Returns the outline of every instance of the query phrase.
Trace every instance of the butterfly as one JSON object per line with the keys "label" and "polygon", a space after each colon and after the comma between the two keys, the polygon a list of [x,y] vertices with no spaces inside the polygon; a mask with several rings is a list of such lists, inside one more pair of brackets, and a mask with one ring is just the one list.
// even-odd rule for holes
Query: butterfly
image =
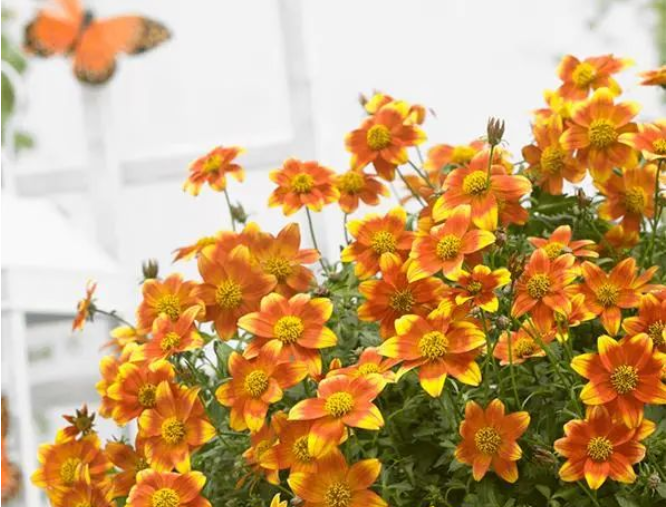
{"label": "butterfly", "polygon": [[25,47],[28,52],[43,57],[58,55],[72,56],[74,74],[80,81],[90,84],[103,84],[113,76],[116,68],[116,59],[119,54],[124,53],[133,55],[150,50],[170,38],[170,32],[164,25],[154,20],[141,16],[131,15],[102,19],[95,19],[90,11],[84,11],[79,0],[55,0],[52,4],[38,13],[35,19],[25,27]]}

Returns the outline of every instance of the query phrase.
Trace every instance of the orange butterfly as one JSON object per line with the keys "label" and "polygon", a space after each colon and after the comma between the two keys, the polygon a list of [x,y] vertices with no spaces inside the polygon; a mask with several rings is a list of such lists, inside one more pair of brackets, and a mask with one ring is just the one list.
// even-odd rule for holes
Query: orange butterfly
{"label": "orange butterfly", "polygon": [[83,10],[78,0],[56,0],[53,4],[39,12],[37,16],[25,29],[25,45],[28,52],[45,57],[56,55],[68,55],[73,54],[74,74],[80,81],[91,84],[103,84],[111,78],[116,68],[116,58],[119,53],[135,54],[150,50],[171,37],[167,28],[159,22],[140,16],[123,16],[105,19],[94,19],[92,13]]}

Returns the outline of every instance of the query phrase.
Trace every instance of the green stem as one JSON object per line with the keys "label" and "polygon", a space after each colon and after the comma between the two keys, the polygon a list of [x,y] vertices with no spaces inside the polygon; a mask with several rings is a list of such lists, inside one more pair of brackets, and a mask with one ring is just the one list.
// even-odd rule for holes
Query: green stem
{"label": "green stem", "polygon": [[348,233],[347,225],[348,221],[348,213],[344,213],[344,222],[343,226],[344,236],[346,244],[348,244],[350,243],[350,239]]}
{"label": "green stem", "polygon": [[507,330],[508,348],[509,363],[511,382],[517,409],[519,409],[521,406],[520,398],[519,397],[515,379],[514,365],[513,361],[512,340],[512,334],[511,330]]}
{"label": "green stem", "polygon": [[309,227],[310,233],[314,248],[318,251],[320,256],[319,262],[325,274],[327,272],[327,268],[323,261],[323,256],[321,251],[316,240],[316,236],[314,230],[313,221],[311,215],[310,209],[306,206],[305,208]]}
{"label": "green stem", "polygon": [[576,483],[585,493],[588,496],[595,506],[600,507],[600,505],[596,497],[596,494],[593,495],[586,485],[582,484],[579,480]]}
{"label": "green stem", "polygon": [[227,205],[230,215],[231,223],[233,232],[236,232],[236,221],[234,217],[233,210],[229,195],[227,190],[225,186],[224,192],[223,191]]}
{"label": "green stem", "polygon": [[400,171],[401,170],[397,167],[396,166],[396,171],[400,178],[410,191],[416,200],[424,207],[426,206],[426,203],[424,203],[421,197],[411,186],[404,176]]}
{"label": "green stem", "polygon": [[134,327],[132,324],[115,313],[115,311],[111,311],[111,312],[100,309],[96,305],[90,314],[101,314],[111,318],[134,329]]}
{"label": "green stem", "polygon": [[491,364],[497,380],[498,391],[501,397],[501,383],[499,375],[499,371],[493,357],[494,357],[494,352],[495,344],[491,341],[488,329],[484,311],[482,308],[481,313],[481,320],[487,346],[487,351],[484,363],[484,377],[487,381],[484,383],[486,388],[484,398],[487,404],[489,400],[490,394],[490,383],[488,378],[488,368]]}
{"label": "green stem", "polygon": [[656,240],[657,230],[661,214],[659,198],[660,180],[660,176],[663,165],[666,161],[666,158],[661,158],[658,163],[655,180],[654,205],[654,213],[652,225],[652,231],[650,239],[649,252],[649,261],[648,265],[651,265],[653,260],[655,240]]}
{"label": "green stem", "polygon": [[432,190],[436,190],[436,187],[432,183],[425,173],[423,173],[411,160],[407,160],[409,164]]}

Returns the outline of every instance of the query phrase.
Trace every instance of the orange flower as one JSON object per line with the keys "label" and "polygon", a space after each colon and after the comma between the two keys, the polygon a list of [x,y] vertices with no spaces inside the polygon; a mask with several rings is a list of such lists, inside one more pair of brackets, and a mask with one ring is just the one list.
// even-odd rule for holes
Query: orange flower
{"label": "orange flower", "polygon": [[608,88],[599,88],[588,101],[575,105],[572,114],[572,124],[561,136],[560,143],[565,150],[577,150],[577,157],[583,164],[587,165],[594,180],[605,182],[611,175],[614,167],[631,166],[635,164],[636,154],[625,138],[620,137],[623,133],[635,131],[635,124],[630,122],[640,108],[638,104],[633,102],[614,104],[614,95]]}
{"label": "orange flower", "polygon": [[371,430],[377,430],[384,425],[384,420],[380,411],[372,402],[378,396],[385,386],[385,382],[381,376],[375,375],[352,378],[342,375],[338,375],[322,380],[319,384],[316,398],[302,400],[292,407],[289,413],[289,420],[309,420],[313,421],[308,440],[308,451],[310,455],[319,458],[326,454],[342,440],[347,426]]}
{"label": "orange flower", "polygon": [[339,204],[343,212],[349,214],[357,210],[359,205],[359,200],[368,205],[375,206],[379,204],[380,200],[380,196],[388,197],[390,195],[387,187],[374,177],[363,172],[363,170],[354,170],[352,169],[336,177],[336,186],[340,193]]}
{"label": "orange flower", "polygon": [[406,102],[396,101],[383,106],[372,116],[364,120],[359,129],[354,130],[346,136],[345,142],[347,150],[352,153],[351,165],[352,169],[361,169],[372,162],[378,175],[385,180],[392,181],[395,176],[395,170],[398,165],[407,163],[408,159],[407,148],[423,143],[426,139],[424,132],[409,121],[410,108]]}
{"label": "orange flower", "polygon": [[639,442],[655,431],[655,424],[645,419],[639,429],[629,429],[622,421],[616,421],[604,407],[595,407],[588,411],[585,420],[576,419],[569,422],[564,426],[565,436],[555,441],[554,446],[556,451],[568,459],[559,471],[560,478],[566,482],[573,482],[585,478],[590,488],[595,490],[601,487],[608,478],[623,483],[633,483],[637,478],[632,466],[644,459],[646,448]]}
{"label": "orange flower", "polygon": [[577,258],[585,257],[590,258],[596,258],[600,255],[593,250],[588,248],[596,244],[591,240],[580,240],[572,241],[572,232],[571,227],[567,225],[557,227],[549,236],[548,239],[532,237],[527,239],[535,248],[544,249],[549,259],[553,261],[563,253],[568,253]]}
{"label": "orange flower", "polygon": [[149,467],[145,455],[143,442],[139,439],[136,440],[136,449],[129,445],[122,442],[108,442],[106,446],[105,451],[109,459],[119,471],[114,475],[112,480],[114,497],[123,497],[127,496],[132,488],[136,483],[137,474],[143,470]]}
{"label": "orange flower", "polygon": [[662,65],[662,66],[656,69],[646,71],[639,73],[639,76],[643,78],[640,84],[646,86],[655,85],[659,86],[666,87],[666,65]]}
{"label": "orange flower", "polygon": [[534,111],[535,119],[536,123],[540,125],[546,125],[554,121],[563,120],[566,124],[571,118],[571,113],[572,107],[575,102],[561,96],[557,91],[549,90],[544,90],[544,97],[547,107],[540,109]]}
{"label": "orange flower", "polygon": [[234,336],[237,330],[239,318],[257,309],[262,297],[268,294],[276,286],[276,277],[262,272],[260,266],[253,264],[248,248],[242,244],[232,250],[228,255],[224,255],[221,251],[210,257],[205,255],[200,256],[198,260],[198,268],[204,282],[198,288],[197,294],[205,304],[206,308],[205,320],[214,322],[217,333],[221,339],[227,340]]}
{"label": "orange flower", "polygon": [[199,307],[189,307],[174,323],[167,315],[161,314],[153,323],[153,337],[145,344],[137,348],[132,357],[133,362],[146,360],[150,362],[160,359],[166,359],[175,354],[203,347],[204,341],[194,325],[194,320],[199,312]]}
{"label": "orange flower", "polygon": [[460,426],[460,434],[463,440],[457,447],[455,451],[455,456],[458,461],[472,466],[473,476],[476,481],[480,481],[491,468],[499,477],[510,483],[514,483],[518,478],[518,471],[516,463],[522,456],[522,450],[516,441],[526,430],[531,419],[527,412],[517,412],[506,414],[504,405],[499,399],[495,399],[484,409],[474,401],[467,402],[465,409],[465,417]]}
{"label": "orange flower", "polygon": [[455,301],[457,305],[462,305],[470,300],[473,306],[479,307],[488,312],[496,312],[499,307],[499,301],[494,291],[508,284],[511,280],[511,274],[507,269],[503,268],[492,271],[488,266],[482,265],[475,265],[471,273],[461,270],[451,273],[446,277],[457,283],[459,287],[455,289],[456,295]]}
{"label": "orange flower", "polygon": [[542,248],[533,252],[527,264],[523,273],[516,283],[515,288],[515,297],[511,311],[511,316],[517,318],[529,312],[536,325],[543,329],[551,329],[555,312],[566,316],[571,310],[571,301],[565,290],[577,277],[579,271],[574,267],[575,257],[570,254],[561,255],[551,262],[546,251]]}
{"label": "orange flower", "polygon": [[[270,468],[264,463],[268,452],[278,441],[276,430],[279,426],[280,422],[286,419],[286,415],[281,411],[273,415],[270,425],[266,424],[258,431],[250,435],[250,442],[251,446],[242,454],[247,463],[252,469],[256,473],[265,475],[268,482],[272,484],[280,484],[278,470]],[[239,487],[244,479],[244,478],[239,481]]]}
{"label": "orange flower", "polygon": [[515,217],[516,209],[510,206],[505,210],[507,204],[516,203],[525,195],[531,191],[532,186],[528,179],[523,176],[507,174],[505,167],[494,160],[489,175],[488,166],[489,151],[485,150],[475,156],[468,165],[453,170],[447,175],[443,188],[444,193],[439,197],[434,206],[433,217],[438,222],[447,218],[458,208],[464,204],[469,204],[471,208],[471,217],[473,224],[483,230],[494,231],[498,226],[502,210],[507,216],[501,221],[520,221],[522,217]]}
{"label": "orange flower", "polygon": [[656,349],[666,353],[666,291],[661,291],[660,293],[648,294],[643,295],[638,306],[638,315],[628,318],[623,321],[622,326],[626,333],[630,336],[642,333],[646,333],[653,342]]}
{"label": "orange flower", "polygon": [[406,222],[406,211],[402,208],[393,208],[384,217],[376,214],[368,214],[361,220],[352,220],[347,225],[347,229],[356,240],[346,247],[342,252],[340,257],[342,262],[356,262],[354,268],[356,276],[362,279],[367,279],[376,274],[380,268],[380,259],[387,257],[392,257],[399,263],[406,259],[412,246],[414,236],[413,232],[405,230]]}
{"label": "orange flower", "polygon": [[648,124],[637,124],[637,133],[626,133],[621,135],[619,139],[635,149],[641,152],[647,160],[661,159],[666,158],[666,119],[657,119],[654,123]]}
{"label": "orange flower", "polygon": [[321,211],[324,205],[337,201],[339,197],[339,192],[334,183],[335,175],[333,171],[320,165],[314,161],[304,162],[291,158],[285,161],[282,168],[271,172],[269,178],[279,186],[273,191],[268,200],[269,207],[282,206],[283,213],[288,216],[298,211],[304,206],[313,211]]}
{"label": "orange flower", "polygon": [[318,472],[307,473],[303,472],[292,473],[288,480],[289,485],[296,495],[304,500],[303,507],[387,507],[387,503],[375,493],[368,488],[375,482],[381,470],[381,465],[378,459],[370,459],[362,460],[349,467],[341,453],[331,453],[320,460]]}
{"label": "orange flower", "polygon": [[312,298],[307,294],[298,294],[288,299],[276,292],[262,298],[260,311],[246,315],[239,320],[239,327],[255,335],[255,339],[247,346],[244,355],[248,358],[256,358],[264,347],[275,347],[278,353],[278,359],[282,361],[300,361],[306,363],[309,375],[316,378],[321,374],[322,363],[318,349],[335,346],[337,342],[337,336],[325,325],[332,313],[333,306],[330,300],[323,298]]}
{"label": "orange flower", "polygon": [[613,173],[606,182],[594,182],[602,194],[606,196],[606,200],[598,208],[599,217],[606,220],[616,220],[622,217],[622,225],[625,231],[639,231],[643,217],[650,218],[654,215],[654,194],[657,168],[655,164],[650,164],[640,167],[624,168],[621,175]]}
{"label": "orange flower", "polygon": [[382,278],[378,280],[369,280],[362,282],[359,286],[359,291],[367,300],[358,307],[358,315],[360,320],[368,322],[379,322],[381,338],[389,338],[394,332],[394,321],[405,314],[416,314],[425,317],[435,308],[441,299],[445,286],[439,278],[429,277],[412,282],[408,281],[405,267],[393,257],[384,256],[380,261]]}
{"label": "orange flower", "polygon": [[621,224],[612,226],[604,235],[605,240],[614,250],[630,249],[637,245],[639,241],[639,231],[631,230],[626,230]]}
{"label": "orange flower", "polygon": [[199,256],[202,252],[207,251],[221,241],[223,233],[220,232],[214,236],[205,236],[200,238],[193,244],[179,248],[174,251],[175,255],[173,261],[174,262],[181,260],[189,260]]}
{"label": "orange flower", "polygon": [[115,490],[107,485],[80,483],[77,484],[62,494],[50,499],[53,505],[68,506],[105,507],[115,507],[116,505],[112,497],[115,493]]}
{"label": "orange flower", "polygon": [[397,320],[395,324],[397,335],[380,344],[379,353],[387,357],[404,360],[403,364],[397,374],[398,379],[413,368],[418,368],[419,381],[424,390],[432,397],[440,397],[448,374],[459,381],[468,385],[478,386],[481,380],[481,371],[475,360],[485,343],[485,335],[474,322],[462,320],[451,321],[447,319],[425,319],[416,315],[406,315]]}
{"label": "orange flower", "polygon": [[[401,101],[397,101],[389,95],[374,90],[373,96],[369,99],[362,95],[360,96],[361,103],[368,114],[373,115],[377,113],[382,107],[395,102],[403,102]],[[417,104],[411,104],[409,107],[409,112],[407,122],[408,123],[422,124],[425,120],[426,110],[424,106]]]}
{"label": "orange flower", "polygon": [[445,223],[434,227],[428,232],[417,232],[410,255],[411,262],[407,271],[408,279],[413,282],[432,275],[441,271],[446,276],[455,276],[455,273],[461,269],[465,256],[478,251],[495,242],[495,237],[492,232],[481,230],[470,230],[471,220],[471,209],[469,205],[460,205],[449,215]]}
{"label": "orange flower", "polygon": [[197,284],[192,281],[183,281],[181,274],[171,274],[163,281],[156,279],[146,280],[143,284],[142,289],[143,299],[137,310],[137,332],[144,334],[149,333],[156,318],[161,314],[165,314],[173,321],[177,321],[184,311],[193,306],[199,306],[203,311],[202,302],[195,294]]}
{"label": "orange flower", "polygon": [[206,155],[194,161],[189,168],[189,175],[183,186],[183,190],[195,196],[198,195],[203,184],[207,182],[213,190],[220,192],[225,190],[227,185],[226,176],[228,174],[234,177],[237,181],[242,182],[244,179],[244,170],[240,165],[233,163],[235,158],[245,151],[241,148],[233,146],[228,148],[220,147],[216,147]]}
{"label": "orange flower", "polygon": [[72,331],[79,331],[83,330],[85,321],[92,316],[91,311],[94,307],[92,299],[97,286],[97,283],[89,279],[86,285],[86,297],[78,302],[76,316],[72,323]]}
{"label": "orange flower", "polygon": [[147,341],[147,334],[141,333],[134,327],[128,325],[125,325],[114,328],[110,333],[110,339],[103,345],[102,349],[111,349],[114,353],[118,355],[122,354],[125,348],[131,345],[132,347],[140,345]]}
{"label": "orange flower", "polygon": [[[526,323],[517,331],[506,331],[502,332],[496,345],[493,352],[494,357],[500,359],[500,365],[517,364],[521,364],[530,358],[541,357],[545,357],[546,353],[534,338],[533,335],[538,333],[538,337],[545,345],[549,345],[555,338],[556,334],[555,329],[549,331],[544,333],[540,330],[536,328],[530,329]],[[511,337],[511,345],[509,348],[509,337]]]}
{"label": "orange flower", "polygon": [[572,368],[579,374],[589,380],[580,393],[580,398],[587,405],[604,406],[613,414],[618,414],[629,428],[637,428],[643,419],[643,411],[645,404],[666,404],[666,386],[661,378],[666,356],[654,349],[654,344],[645,333],[622,339],[618,342],[606,335],[599,337],[597,344],[599,353],[588,353],[577,356],[571,362]]}
{"label": "orange flower", "polygon": [[234,351],[229,358],[228,367],[232,379],[218,388],[215,394],[218,401],[223,405],[231,408],[230,423],[231,428],[238,431],[242,431],[248,428],[253,432],[258,431],[264,424],[269,405],[276,403],[282,399],[283,391],[299,383],[307,374],[306,366],[299,362],[279,362],[280,348],[274,340],[268,345],[262,348],[258,356],[249,360]]}
{"label": "orange flower", "polygon": [[396,379],[395,373],[391,369],[400,361],[395,359],[387,359],[383,357],[375,347],[367,347],[361,354],[356,364],[346,367],[332,367],[326,377],[331,377],[337,375],[345,375],[354,378],[372,375],[380,375],[388,383],[393,383]]}
{"label": "orange flower", "polygon": [[158,384],[155,395],[155,407],[144,411],[139,418],[139,434],[145,441],[145,454],[150,465],[154,470],[162,472],[171,471],[174,467],[181,472],[188,472],[190,468],[190,453],[216,436],[216,431],[207,418],[202,404],[198,397],[199,389],[172,386],[166,381]]}
{"label": "orange flower", "polygon": [[205,484],[207,478],[201,473],[195,471],[181,474],[170,472],[162,472],[154,470],[144,470],[137,475],[137,484],[131,491],[126,503],[126,507],[211,507],[211,503],[200,494]]}
{"label": "orange flower", "polygon": [[434,146],[428,151],[426,160],[423,168],[429,173],[442,173],[444,169],[447,165],[451,165],[464,166],[470,163],[473,158],[484,148],[485,142],[481,140],[475,140],[468,144],[456,145],[439,144]]}
{"label": "orange flower", "polygon": [[603,87],[609,88],[613,95],[619,95],[621,90],[618,84],[611,76],[632,65],[634,61],[616,58],[611,54],[588,58],[582,61],[571,55],[564,56],[558,67],[557,74],[563,82],[558,91],[561,96],[574,100],[584,100],[591,90],[596,90]]}
{"label": "orange flower", "polygon": [[582,264],[581,269],[584,282],[576,287],[577,292],[584,294],[586,304],[589,310],[599,317],[606,331],[613,336],[618,334],[622,317],[621,309],[636,308],[640,301],[640,295],[648,289],[647,284],[657,270],[656,266],[646,270],[641,276],[636,275],[636,260],[630,257],[618,263],[608,275],[597,266],[587,261]]}

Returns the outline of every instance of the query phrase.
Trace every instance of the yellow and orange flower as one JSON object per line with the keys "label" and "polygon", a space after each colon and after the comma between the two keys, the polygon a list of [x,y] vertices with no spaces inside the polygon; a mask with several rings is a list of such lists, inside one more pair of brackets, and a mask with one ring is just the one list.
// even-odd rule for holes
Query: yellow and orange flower
{"label": "yellow and orange flower", "polygon": [[666,119],[657,119],[654,123],[644,124],[637,124],[637,133],[625,133],[620,136],[620,140],[628,144],[642,153],[645,159],[649,160],[662,159],[666,158]]}
{"label": "yellow and orange flower", "polygon": [[240,154],[244,152],[242,148],[234,146],[232,147],[217,147],[205,155],[199,158],[192,163],[189,169],[189,174],[187,179],[183,185],[183,189],[194,196],[198,195],[203,184],[207,182],[211,188],[216,191],[221,192],[225,190],[227,185],[226,176],[228,174],[234,177],[237,181],[242,182],[245,176],[243,168],[234,162],[235,158]]}
{"label": "yellow and orange flower", "polygon": [[326,454],[344,438],[346,427],[352,427],[378,431],[385,423],[381,413],[373,401],[383,389],[386,383],[380,375],[372,375],[353,378],[343,375],[337,375],[323,380],[318,384],[317,397],[300,401],[289,411],[289,420],[313,421],[308,438],[308,451],[310,455],[319,458]]}
{"label": "yellow and orange flower", "polygon": [[149,467],[145,454],[143,441],[136,439],[136,448],[122,442],[108,442],[105,448],[105,451],[109,459],[119,471],[113,475],[112,481],[114,497],[123,497],[127,496],[134,485],[136,484],[137,474],[143,470]]}
{"label": "yellow and orange flower", "polygon": [[629,102],[614,104],[614,95],[608,88],[599,88],[588,101],[575,105],[572,114],[572,124],[565,130],[560,139],[560,143],[565,150],[577,150],[576,156],[583,164],[587,165],[594,180],[604,182],[611,176],[614,167],[625,167],[634,165],[637,157],[634,148],[620,135],[637,130],[635,125],[631,121],[641,107],[637,103]]}
{"label": "yellow and orange flower", "polygon": [[479,264],[474,267],[471,273],[463,270],[459,270],[455,272],[448,274],[447,278],[455,282],[459,286],[454,290],[456,294],[454,302],[458,305],[462,305],[470,301],[474,307],[479,307],[488,312],[496,312],[499,307],[499,301],[495,291],[500,288],[508,284],[511,280],[511,273],[505,268],[500,268],[493,271],[487,266]]}
{"label": "yellow and orange flower", "polygon": [[[383,107],[394,102],[403,102],[401,101],[397,101],[391,96],[375,90],[369,100],[363,95],[360,96],[360,100],[366,112],[370,115],[374,115]],[[409,113],[407,119],[407,123],[421,124],[424,122],[426,114],[426,109],[423,105],[417,104],[409,104]]]}
{"label": "yellow and orange flower", "polygon": [[51,498],[52,505],[69,506],[104,507],[115,507],[116,503],[112,500],[115,494],[115,490],[107,484],[89,484],[84,482],[80,482],[62,494]]}
{"label": "yellow and orange flower", "polygon": [[387,359],[380,354],[377,348],[373,347],[369,347],[364,349],[356,363],[348,367],[332,366],[327,375],[328,378],[337,375],[345,375],[354,378],[372,375],[380,375],[388,383],[395,382],[396,376],[392,369],[395,365],[399,363],[400,359]]}
{"label": "yellow and orange flower", "polygon": [[557,69],[557,73],[563,83],[557,91],[561,96],[572,100],[583,100],[588,97],[590,91],[605,87],[615,95],[619,95],[621,90],[618,84],[611,76],[632,65],[633,60],[616,58],[611,54],[595,57],[589,57],[582,61],[571,55],[564,56]]}
{"label": "yellow and orange flower", "polygon": [[97,283],[89,279],[86,286],[86,294],[85,298],[79,301],[77,305],[77,313],[72,323],[72,331],[79,331],[83,330],[85,321],[91,317],[91,307],[94,307],[92,299],[97,286]]}
{"label": "yellow and orange flower", "polygon": [[190,471],[190,456],[191,452],[209,441],[216,435],[216,430],[208,420],[203,406],[198,397],[199,388],[176,387],[165,381],[158,385],[155,394],[155,407],[144,411],[139,418],[139,436],[145,440],[145,454],[149,464],[154,470],[162,472],[171,471],[174,467],[182,473]]}
{"label": "yellow and orange flower", "polygon": [[387,197],[390,195],[387,187],[380,182],[375,176],[367,174],[361,169],[357,170],[352,169],[336,177],[336,186],[340,192],[339,205],[343,212],[349,214],[355,212],[358,208],[360,200],[367,205],[374,206],[378,205],[380,201],[380,196]]}
{"label": "yellow and orange flower", "polygon": [[397,374],[398,379],[408,371],[418,367],[419,381],[424,390],[432,397],[439,397],[444,387],[445,381],[448,375],[467,385],[478,386],[481,380],[481,371],[475,360],[485,344],[485,335],[475,322],[463,320],[435,319],[425,319],[416,315],[406,315],[397,320],[395,324],[397,336],[390,338],[380,345],[379,353],[387,357],[404,360]]}
{"label": "yellow and orange flower", "polygon": [[657,293],[651,293],[643,295],[638,306],[638,314],[623,321],[622,326],[626,333],[630,336],[642,333],[646,333],[653,342],[655,348],[666,354],[666,291],[663,290]]}
{"label": "yellow and orange flower", "polygon": [[282,206],[283,213],[288,216],[298,211],[304,206],[313,211],[321,211],[325,205],[337,201],[340,195],[335,183],[335,175],[333,171],[313,161],[304,162],[291,158],[285,161],[282,168],[271,172],[269,178],[279,186],[273,191],[268,200],[269,207]]}
{"label": "yellow and orange flower", "polygon": [[611,414],[617,414],[629,428],[637,428],[643,419],[644,404],[666,404],[666,385],[661,377],[663,368],[666,361],[666,355],[654,349],[654,343],[643,333],[617,341],[603,334],[597,341],[598,353],[588,353],[577,356],[572,360],[571,366],[579,374],[589,380],[580,393],[580,398],[586,405],[597,406],[605,406]]}
{"label": "yellow and orange flower", "polygon": [[434,227],[428,232],[417,232],[410,255],[410,263],[407,271],[408,279],[413,282],[428,277],[441,271],[445,276],[455,276],[455,273],[461,269],[465,256],[479,251],[495,242],[495,235],[489,231],[475,229],[469,230],[472,223],[472,212],[469,205],[460,205],[449,215],[445,223]]}
{"label": "yellow and orange flower", "polygon": [[[548,345],[555,339],[556,335],[555,329],[544,332],[535,327],[531,328],[527,322],[517,331],[503,331],[501,334],[493,352],[494,357],[500,359],[500,365],[517,364],[521,364],[530,358],[545,357],[546,353],[541,347],[537,340],[533,339],[536,333],[544,345]],[[509,345],[509,338],[511,338],[511,342]]]}
{"label": "yellow and orange flower", "polygon": [[415,314],[425,317],[437,306],[445,289],[445,285],[440,279],[433,277],[428,277],[412,282],[408,281],[405,267],[393,257],[384,256],[380,261],[382,278],[377,280],[369,280],[362,282],[359,286],[359,291],[367,300],[358,307],[359,320],[379,323],[381,338],[387,338],[392,336],[395,330],[394,323],[400,317],[407,314]]}
{"label": "yellow and orange flower", "polygon": [[390,210],[386,215],[368,214],[361,220],[352,220],[347,225],[348,232],[356,239],[343,250],[340,257],[342,262],[355,262],[354,270],[356,275],[361,279],[366,279],[376,274],[380,269],[380,260],[384,257],[392,257],[399,263],[405,260],[409,254],[414,237],[414,232],[405,230],[407,216],[405,211],[402,207]]}
{"label": "yellow and orange flower", "polygon": [[173,252],[175,255],[173,261],[174,262],[181,260],[189,260],[199,256],[203,252],[213,248],[217,244],[222,241],[224,232],[220,232],[213,236],[205,236],[200,238],[193,244],[178,248]]}
{"label": "yellow and orange flower", "polygon": [[238,321],[241,317],[258,309],[261,298],[271,292],[277,282],[275,276],[261,272],[261,267],[253,263],[248,248],[243,245],[238,245],[227,256],[220,251],[211,256],[201,255],[198,260],[198,268],[204,282],[197,289],[197,294],[206,306],[204,321],[213,321],[218,335],[223,340],[229,340],[237,331]]}
{"label": "yellow and orange flower", "polygon": [[544,99],[548,107],[538,109],[534,111],[535,123],[539,125],[547,125],[554,121],[563,121],[566,126],[571,118],[571,112],[573,104],[576,102],[561,96],[557,91],[549,90],[544,90]]}
{"label": "yellow and orange flower", "polygon": [[633,483],[637,478],[632,466],[644,458],[647,449],[639,442],[654,432],[655,424],[645,419],[638,429],[628,428],[623,422],[614,419],[609,411],[602,407],[595,407],[589,410],[584,420],[576,419],[564,425],[565,436],[555,441],[554,446],[556,451],[567,459],[559,471],[560,478],[566,482],[580,481],[584,478],[591,489],[595,490],[601,487],[608,478],[621,483]]}
{"label": "yellow and orange flower", "polygon": [[528,241],[536,248],[544,249],[550,260],[553,261],[562,254],[567,253],[572,255],[577,258],[597,258],[600,254],[589,248],[596,244],[591,240],[580,240],[572,241],[572,232],[571,227],[567,225],[557,227],[547,239],[543,238],[529,237]]}
{"label": "yellow and orange flower", "polygon": [[385,180],[392,181],[395,177],[395,170],[398,165],[407,163],[408,159],[407,148],[423,143],[426,139],[424,132],[409,120],[410,108],[408,104],[402,101],[395,101],[381,107],[375,114],[365,119],[359,128],[347,134],[345,141],[346,149],[352,154],[351,163],[351,169],[359,170],[372,163],[379,176]]}
{"label": "yellow and orange flower", "polygon": [[616,250],[631,249],[639,243],[639,231],[626,229],[620,224],[611,227],[604,235],[605,240],[609,246]]}
{"label": "yellow and orange flower", "polygon": [[288,481],[289,485],[296,495],[304,500],[303,507],[387,507],[387,503],[369,488],[376,480],[381,470],[381,463],[376,459],[366,459],[358,462],[349,467],[341,453],[331,453],[319,461],[319,470],[315,472],[299,472],[291,474]]}
{"label": "yellow and orange flower", "polygon": [[200,312],[199,307],[189,307],[175,323],[165,314],[160,315],[154,322],[152,337],[147,343],[139,346],[132,356],[133,361],[146,360],[150,362],[160,359],[166,359],[175,354],[203,347],[204,341],[194,325],[194,319]]}
{"label": "yellow and orange flower", "polygon": [[434,173],[441,174],[444,168],[448,165],[464,166],[470,163],[474,156],[483,150],[485,143],[483,140],[475,140],[468,144],[456,145],[438,144],[429,149],[424,166],[424,169],[429,173]]}
{"label": "yellow and orange flower", "polygon": [[143,470],[137,476],[137,484],[131,491],[126,503],[126,507],[211,507],[210,502],[202,496],[201,492],[206,482],[206,477],[200,472],[195,471],[186,473],[161,472],[154,470]]}
{"label": "yellow and orange flower", "polygon": [[143,333],[139,333],[135,327],[127,325],[115,327],[110,333],[110,338],[102,347],[102,349],[110,349],[117,355],[121,355],[126,348],[141,345],[147,341],[147,334]]}
{"label": "yellow and orange flower", "polygon": [[244,354],[248,358],[258,357],[264,347],[275,347],[279,361],[299,361],[305,363],[309,375],[316,379],[321,373],[322,365],[319,349],[337,345],[337,336],[325,325],[332,313],[333,306],[330,300],[325,298],[312,298],[307,294],[298,294],[288,299],[276,292],[262,298],[260,310],[246,315],[239,320],[239,327],[255,335],[255,339],[248,344]]}
{"label": "yellow and orange flower", "polygon": [[460,433],[462,441],[455,450],[455,456],[457,460],[472,467],[473,476],[476,481],[480,481],[490,468],[500,477],[510,483],[514,483],[518,478],[518,470],[516,462],[522,457],[522,450],[516,441],[526,430],[531,419],[527,412],[517,412],[506,414],[504,405],[499,399],[495,399],[484,409],[474,401],[467,402],[465,409],[465,417],[460,426]]}
{"label": "yellow and orange flower", "polygon": [[646,86],[650,86],[654,85],[659,86],[666,88],[666,65],[662,65],[662,66],[656,69],[645,71],[638,74],[643,79],[639,84]]}
{"label": "yellow and orange flower", "polygon": [[154,322],[160,314],[166,314],[172,321],[176,321],[186,309],[195,306],[200,307],[203,313],[203,306],[201,301],[195,294],[197,284],[192,281],[184,281],[180,274],[172,274],[163,281],[156,279],[146,280],[143,284],[142,289],[143,299],[137,310],[137,331],[142,334],[146,334],[151,331]]}
{"label": "yellow and orange flower", "polygon": [[[286,418],[286,414],[279,412],[273,415],[270,424],[265,424],[259,431],[255,432],[250,435],[250,447],[243,453],[243,457],[254,473],[264,475],[269,483],[274,484],[280,484],[278,470],[268,467],[264,460],[268,457],[268,452],[278,441],[276,429],[281,425]],[[244,482],[245,477],[239,481],[239,486]]]}

